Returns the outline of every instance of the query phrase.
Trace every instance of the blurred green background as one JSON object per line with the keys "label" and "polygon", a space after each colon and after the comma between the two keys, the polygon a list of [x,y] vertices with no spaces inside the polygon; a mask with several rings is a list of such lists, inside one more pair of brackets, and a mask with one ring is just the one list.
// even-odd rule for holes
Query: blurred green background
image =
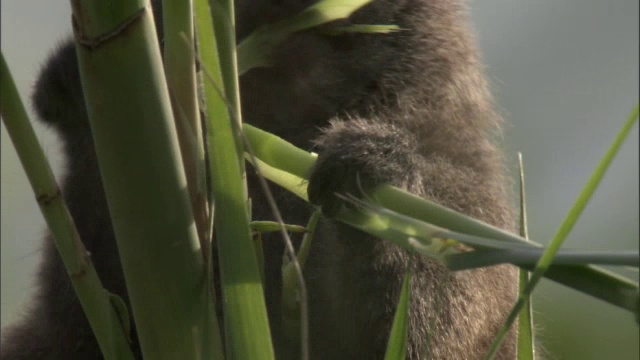
{"label": "blurred green background", "polygon": [[[515,169],[517,151],[523,152],[526,176],[530,230],[530,238],[545,243],[553,234],[591,172],[639,97],[639,9],[638,0],[551,0],[531,1],[485,0],[471,3],[471,13],[489,77],[499,106],[508,123],[505,140],[509,164]],[[630,314],[545,280],[535,293],[535,317],[541,340],[547,350],[549,359],[639,359],[639,328]],[[17,319],[28,303],[45,227],[32,193],[3,126],[1,136],[1,319],[3,326]],[[590,249],[638,249],[639,186],[638,129],[637,124],[586,211],[566,243],[567,247]],[[3,0],[1,4],[1,49],[26,100],[31,92],[37,72],[52,48],[71,32],[69,1]],[[37,124],[36,131],[59,177],[64,172],[59,143],[53,133]],[[637,280],[637,272],[624,273]]]}

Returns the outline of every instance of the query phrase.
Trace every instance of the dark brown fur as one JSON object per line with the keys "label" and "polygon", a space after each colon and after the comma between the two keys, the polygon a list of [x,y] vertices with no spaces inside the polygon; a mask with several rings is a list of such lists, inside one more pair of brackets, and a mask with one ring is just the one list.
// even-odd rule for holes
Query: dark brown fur
{"label": "dark brown fur", "polygon": [[[350,34],[333,37],[310,31],[292,36],[276,51],[273,67],[250,70],[241,80],[244,120],[275,133],[301,147],[321,152],[308,188],[311,200],[330,214],[340,205],[331,194],[354,189],[356,173],[368,186],[386,182],[505,229],[513,230],[513,221],[500,153],[491,141],[499,134],[500,118],[494,112],[467,23],[464,4],[457,0],[376,0],[341,24],[397,24],[404,30],[391,34]],[[438,264],[330,220],[321,223],[305,273],[309,289],[312,359],[382,359],[404,271],[413,270],[408,359],[482,359],[515,298],[515,273],[512,267],[503,266],[453,273]],[[66,201],[106,288],[127,300],[125,288],[87,122],[73,46],[65,45],[48,61],[37,84],[34,100],[39,117],[54,126],[62,135],[69,164],[63,188]],[[47,239],[38,279],[38,293],[27,316],[3,334],[2,359],[97,359],[99,351],[52,242]],[[266,296],[277,352],[283,358],[297,358],[297,350],[289,348],[279,329],[281,242],[265,240]],[[263,24],[276,21],[303,9],[313,1],[255,1],[240,1],[236,7],[239,39]],[[280,189],[274,189],[286,222],[305,224],[311,208]],[[249,181],[255,219],[271,219],[271,214],[252,174]],[[498,357],[502,359],[515,359],[514,333],[510,334]]]}

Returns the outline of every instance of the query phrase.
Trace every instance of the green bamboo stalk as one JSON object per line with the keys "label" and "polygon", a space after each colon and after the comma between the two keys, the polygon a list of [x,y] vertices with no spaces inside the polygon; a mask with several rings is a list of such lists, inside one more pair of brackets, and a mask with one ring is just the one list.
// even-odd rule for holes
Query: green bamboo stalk
{"label": "green bamboo stalk", "polygon": [[[210,12],[213,25],[223,86],[219,87],[223,90],[226,104],[231,110],[231,120],[236,122],[238,130],[241,127],[242,119],[240,100],[238,73],[236,45],[235,30],[235,17],[233,0],[211,0],[210,2],[212,11]],[[234,149],[240,165],[243,189],[245,198],[248,197],[245,178],[244,161],[244,150],[238,133],[234,131],[235,143],[235,148],[227,148],[227,151]]]}
{"label": "green bamboo stalk", "polygon": [[[205,150],[200,112],[196,68],[195,35],[194,24],[193,1],[163,0],[164,60],[165,72],[180,146],[181,154],[188,186],[192,209],[207,273],[205,282],[210,285],[209,299],[206,303],[212,308],[208,311],[215,312],[216,296],[213,275],[213,268],[215,259],[211,259],[212,223],[212,211],[207,185],[207,176],[205,160]],[[210,330],[211,338],[207,340],[213,344],[214,359],[224,359],[223,344],[217,316],[213,316]]]}
{"label": "green bamboo stalk", "polygon": [[[217,38],[214,34],[210,8],[207,0],[195,0],[196,28],[199,44],[199,53],[203,71],[207,76],[203,82],[203,87],[207,116],[207,139],[210,167],[212,174],[212,188],[215,207],[216,238],[224,299],[224,313],[227,357],[231,359],[273,359],[274,355],[271,341],[260,273],[250,231],[243,166],[243,153],[234,151],[239,149],[240,143],[237,137],[239,126],[228,109],[226,96],[233,90],[233,84],[228,89],[221,70],[222,60],[229,61],[229,54],[235,50],[225,49],[226,57],[219,52]],[[233,31],[227,26],[216,26],[216,34],[220,31]],[[235,101],[231,100],[230,111],[237,111]],[[225,7],[214,1],[215,10],[221,10]],[[220,14],[215,18],[229,16],[228,7],[225,14]],[[221,19],[225,24],[229,24],[230,19]],[[216,35],[228,40],[229,35]],[[234,64],[226,63],[225,71]],[[228,42],[223,41],[222,45],[229,46]],[[235,118],[240,122],[238,111]]]}
{"label": "green bamboo stalk", "polygon": [[62,198],[59,188],[29,120],[3,54],[2,53],[0,68],[0,113],[34,192],[40,209],[51,232],[53,239],[67,271],[72,285],[94,333],[104,357],[108,360],[133,359],[126,331],[120,319],[127,318],[126,313],[118,313],[111,301],[115,296],[104,289],[77,231],[68,209]]}
{"label": "green bamboo stalk", "polygon": [[208,201],[204,146],[200,114],[198,104],[195,57],[193,46],[195,42],[192,6],[192,1],[170,0],[163,0],[164,56],[164,65],[180,147],[182,158],[184,165],[192,208],[204,257],[208,259],[210,252],[208,228]]}
{"label": "green bamboo stalk", "polygon": [[188,197],[187,185],[178,147],[178,141],[152,15],[148,1],[106,1],[72,0],[76,46],[89,118],[103,181],[143,355],[148,359],[209,359],[213,353],[210,330],[213,317],[209,300],[205,269]]}

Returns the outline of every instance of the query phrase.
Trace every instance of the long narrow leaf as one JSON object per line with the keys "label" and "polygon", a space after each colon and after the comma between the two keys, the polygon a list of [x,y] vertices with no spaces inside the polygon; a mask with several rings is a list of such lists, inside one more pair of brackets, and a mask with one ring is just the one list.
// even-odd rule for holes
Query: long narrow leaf
{"label": "long narrow leaf", "polygon": [[[502,250],[485,250],[449,255],[446,258],[447,265],[453,270],[464,270],[506,263],[514,264],[526,269],[533,269],[542,257],[546,249],[542,248],[530,248],[528,249]],[[638,267],[640,262],[638,251],[600,251],[560,249],[553,258],[552,265],[585,265],[590,264],[594,265],[625,266]]]}
{"label": "long narrow leaf", "polygon": [[[517,347],[517,356],[518,360],[534,360],[535,356],[535,351],[533,327],[532,302],[529,296],[525,305],[520,312],[518,316]],[[525,189],[524,170],[522,154],[518,153],[520,196],[520,234],[524,239],[528,239],[528,223],[526,207],[526,198]],[[529,280],[529,272],[525,269],[519,268],[519,281],[518,286],[519,290],[519,294],[523,294]]]}
{"label": "long narrow leaf", "polygon": [[[561,224],[556,234],[545,251],[532,274],[530,279],[524,291],[520,295],[516,304],[509,315],[506,321],[506,329],[514,322],[518,313],[527,302],[527,298],[543,275],[551,265],[554,257],[562,245],[567,236],[577,221],[600,182],[609,166],[626,138],[630,132],[638,117],[639,107],[636,105],[611,145],[588,180],[578,197],[575,203]],[[493,359],[507,331],[503,328],[494,341],[488,356]],[[638,292],[636,289],[634,305],[637,317],[638,315]]]}
{"label": "long narrow leaf", "polygon": [[[544,253],[545,249],[540,247],[532,247],[522,243],[491,239],[454,232],[442,229],[427,223],[395,212],[355,198],[338,195],[346,201],[357,207],[360,213],[358,217],[351,215],[346,215],[345,221],[350,221],[351,225],[371,233],[384,234],[383,238],[390,240],[407,249],[442,260],[451,270],[463,270],[489,266],[506,263],[517,265],[525,269],[532,269]],[[600,251],[561,249],[556,254],[553,261],[553,265],[576,265],[595,264],[639,267],[640,259],[638,251]],[[458,250],[453,246],[460,243],[473,247],[477,251],[469,252],[463,252]]]}
{"label": "long narrow leaf", "polygon": [[385,356],[384,360],[404,360],[406,356],[407,341],[408,325],[409,327],[408,318],[410,299],[410,290],[411,274],[407,273],[404,278],[397,308],[396,309]]}
{"label": "long narrow leaf", "polygon": [[208,259],[210,252],[208,226],[208,201],[205,160],[202,129],[198,103],[195,56],[193,45],[195,43],[193,21],[192,1],[172,0],[164,0],[162,5],[164,35],[162,40],[164,44],[164,66],[180,147],[182,160],[184,164],[192,210],[201,245],[203,256]]}
{"label": "long narrow leaf", "polygon": [[[314,27],[331,21],[345,18],[349,16],[358,9],[370,2],[372,0],[323,0],[314,4],[297,14],[274,24],[269,24],[259,29],[250,35],[238,45],[237,49],[238,53],[238,64],[239,74],[242,74],[254,67],[269,66],[271,62],[271,55],[275,46],[283,41],[286,37],[292,33]],[[389,30],[388,26],[377,30]],[[375,30],[375,28],[368,28],[368,30]]]}
{"label": "long narrow leaf", "polygon": [[[208,0],[195,0],[196,28],[199,41],[199,53],[203,71],[208,76],[203,83],[204,96],[207,116],[207,140],[215,208],[216,240],[218,249],[223,295],[225,300],[223,304],[227,357],[231,359],[270,359],[274,358],[258,262],[251,237],[245,187],[243,179],[243,157],[234,150],[240,149],[237,137],[237,126],[228,110],[226,95],[232,90],[224,80],[221,68],[222,60],[231,61],[225,57],[219,61],[218,37],[214,36],[211,13]],[[216,27],[216,32],[225,30],[226,26]],[[216,10],[225,10],[224,5],[218,4]],[[228,11],[215,18],[229,16]],[[229,19],[225,19],[225,24],[231,24]],[[218,35],[228,40],[227,35]],[[226,63],[227,70],[232,64]],[[233,111],[235,101],[231,101]],[[225,89],[222,95],[219,89]]]}

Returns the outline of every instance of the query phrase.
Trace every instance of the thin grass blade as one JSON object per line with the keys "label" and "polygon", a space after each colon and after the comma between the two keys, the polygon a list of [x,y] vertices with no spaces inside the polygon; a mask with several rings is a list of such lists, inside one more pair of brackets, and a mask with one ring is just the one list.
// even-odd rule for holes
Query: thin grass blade
{"label": "thin grass blade", "polygon": [[[489,360],[494,358],[500,345],[506,334],[506,330],[515,320],[518,313],[527,302],[527,298],[531,293],[538,282],[550,266],[556,253],[557,253],[567,236],[577,221],[607,170],[613,159],[619,150],[623,142],[630,132],[638,117],[639,107],[636,105],[614,140],[612,144],[598,164],[579,195],[575,203],[561,224],[557,232],[546,249],[532,274],[527,286],[519,297],[514,307],[508,317],[505,326],[495,339],[488,355]],[[635,293],[630,294],[629,299],[636,298],[632,305],[636,307],[635,312],[636,317],[638,317],[638,290],[636,289]]]}

